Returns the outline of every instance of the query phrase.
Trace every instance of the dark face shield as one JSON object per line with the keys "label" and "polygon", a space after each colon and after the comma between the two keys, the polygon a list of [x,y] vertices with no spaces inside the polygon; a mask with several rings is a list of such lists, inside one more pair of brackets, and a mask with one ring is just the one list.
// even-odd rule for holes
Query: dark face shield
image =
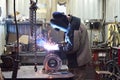
{"label": "dark face shield", "polygon": [[68,27],[69,22],[67,16],[62,13],[58,12],[54,12],[53,15],[53,17],[50,21],[51,27],[57,30],[62,30],[60,31],[66,32],[66,31]]}

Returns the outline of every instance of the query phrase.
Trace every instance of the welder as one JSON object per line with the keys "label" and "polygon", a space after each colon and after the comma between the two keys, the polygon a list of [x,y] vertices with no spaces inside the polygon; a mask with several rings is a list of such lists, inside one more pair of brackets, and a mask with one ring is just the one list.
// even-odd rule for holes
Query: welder
{"label": "welder", "polygon": [[[68,65],[67,63],[69,71],[73,73],[75,76],[75,80],[85,80],[86,70],[86,65],[90,63],[92,58],[91,53],[90,47],[89,44],[89,40],[87,30],[85,26],[81,22],[80,18],[70,15],[66,15],[63,13],[59,12],[55,12],[51,15],[54,17],[50,20],[51,27],[56,31],[53,31],[54,37],[57,37],[57,39],[63,40],[66,44],[63,49],[64,53],[65,55],[66,53],[66,59],[67,57]],[[55,41],[54,39],[56,39],[56,38],[51,39]],[[58,41],[60,40],[55,40]]]}

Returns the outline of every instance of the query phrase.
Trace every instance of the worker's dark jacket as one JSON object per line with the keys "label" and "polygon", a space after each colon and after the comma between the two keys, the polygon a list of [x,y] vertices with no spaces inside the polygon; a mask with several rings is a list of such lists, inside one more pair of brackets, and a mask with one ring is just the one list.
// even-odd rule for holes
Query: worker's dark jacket
{"label": "worker's dark jacket", "polygon": [[68,55],[71,55],[71,59],[69,57],[69,60],[72,60],[73,59],[72,56],[75,55],[76,55],[76,57],[77,65],[80,66],[84,65],[91,61],[91,56],[92,58],[91,54],[91,50],[90,49],[88,35],[87,30],[83,24],[80,24],[80,26],[79,30],[75,30],[74,33],[74,43],[73,52],[72,50],[69,54],[68,52]]}

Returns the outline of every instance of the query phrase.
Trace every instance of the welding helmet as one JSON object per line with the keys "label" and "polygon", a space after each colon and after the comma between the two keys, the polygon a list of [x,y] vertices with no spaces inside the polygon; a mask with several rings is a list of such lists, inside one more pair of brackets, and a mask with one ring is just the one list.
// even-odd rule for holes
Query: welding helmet
{"label": "welding helmet", "polygon": [[63,13],[59,12],[55,12],[51,15],[54,17],[50,20],[51,27],[52,27],[57,30],[60,30],[66,32],[68,27],[69,22],[67,16]]}
{"label": "welding helmet", "polygon": [[50,23],[52,28],[66,32],[68,31],[68,27],[72,27],[70,28],[74,30],[79,30],[80,24],[81,23],[80,18],[70,15],[69,16],[71,17],[69,21],[67,17],[64,13],[58,12],[54,12],[52,16],[54,17],[50,20]]}

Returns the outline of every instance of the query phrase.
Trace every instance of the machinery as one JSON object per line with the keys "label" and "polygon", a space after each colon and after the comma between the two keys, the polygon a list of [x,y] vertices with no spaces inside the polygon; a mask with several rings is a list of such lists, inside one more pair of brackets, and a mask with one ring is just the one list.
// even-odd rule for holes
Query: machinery
{"label": "machinery", "polygon": [[48,52],[47,55],[46,54],[43,64],[44,62],[44,71],[45,73],[49,73],[56,72],[60,70],[62,65],[62,61],[59,56],[58,56],[53,52]]}

